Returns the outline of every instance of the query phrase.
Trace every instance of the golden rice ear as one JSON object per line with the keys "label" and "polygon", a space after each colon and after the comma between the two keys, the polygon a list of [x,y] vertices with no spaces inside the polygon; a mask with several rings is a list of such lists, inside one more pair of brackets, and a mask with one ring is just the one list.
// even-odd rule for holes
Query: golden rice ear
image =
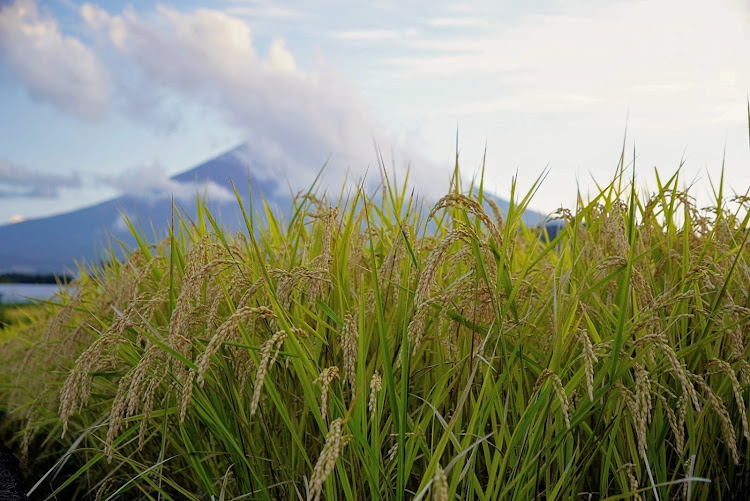
{"label": "golden rice ear", "polygon": [[719,371],[727,375],[731,381],[733,392],[742,423],[743,435],[746,439],[750,440],[750,432],[748,428],[748,422],[745,403],[743,395],[742,387],[734,370],[728,362],[714,358],[715,359],[710,360],[707,368],[713,366],[717,367]]}
{"label": "golden rice ear", "polygon": [[344,322],[341,332],[341,343],[344,366],[344,370],[351,389],[351,397],[353,401],[356,396],[356,364],[358,353],[359,332],[358,331],[358,317],[355,311],[351,311],[345,315]]}
{"label": "golden rice ear", "polygon": [[636,346],[647,347],[653,344],[653,348],[658,349],[666,357],[672,372],[679,381],[683,391],[688,395],[696,412],[700,412],[701,408],[695,388],[690,379],[693,375],[680,362],[674,349],[669,345],[667,340],[663,333],[653,333],[642,337],[636,341]]}
{"label": "golden rice ear", "polygon": [[432,489],[433,501],[448,501],[449,489],[446,475],[440,464],[438,464],[433,479]]}
{"label": "golden rice ear", "polygon": [[119,432],[124,414],[126,410],[126,399],[133,375],[132,371],[121,378],[110,412],[109,425],[104,449],[109,463],[111,463],[113,458],[114,452],[113,444],[116,437]]}
{"label": "golden rice ear", "polygon": [[662,409],[666,412],[668,421],[675,438],[675,448],[680,455],[683,455],[685,439],[684,426],[678,422],[677,415],[664,395],[660,393],[656,393],[656,397],[662,402]]}
{"label": "golden rice ear", "polygon": [[647,427],[642,410],[638,405],[637,398],[634,394],[620,383],[616,383],[613,387],[617,388],[620,392],[620,396],[624,401],[633,421],[633,426],[636,432],[638,456],[643,457],[647,449],[647,440],[646,433]]}
{"label": "golden rice ear", "polygon": [[377,370],[373,375],[371,379],[370,386],[370,394],[368,404],[368,408],[370,415],[374,418],[376,417],[377,405],[377,397],[378,393],[382,390],[382,378]]}
{"label": "golden rice ear", "polygon": [[635,397],[640,409],[646,424],[650,424],[651,420],[652,401],[651,394],[651,381],[649,377],[649,374],[641,364],[635,362],[634,366],[636,385],[636,390]]}
{"label": "golden rice ear", "polygon": [[320,411],[324,421],[327,421],[328,403],[328,396],[330,384],[335,380],[340,379],[339,368],[336,366],[332,366],[323,370],[318,377],[313,381],[314,383],[321,382],[321,404]]}
{"label": "golden rice ear", "polygon": [[560,403],[561,409],[563,416],[566,428],[570,429],[570,414],[569,410],[570,406],[570,399],[568,395],[567,395],[560,379],[556,374],[552,373],[550,376],[556,394]]}
{"label": "golden rice ear", "polygon": [[207,369],[211,359],[219,349],[224,342],[237,331],[241,322],[249,318],[255,318],[256,321],[262,319],[276,319],[276,316],[270,307],[265,306],[253,307],[243,306],[235,311],[219,328],[210,340],[198,364],[197,377],[197,383],[203,386]]}
{"label": "golden rice ear", "polygon": [[342,433],[343,420],[339,418],[330,423],[328,433],[322,450],[311,475],[309,483],[309,491],[307,497],[307,501],[319,501],[325,481],[332,472],[338,459],[342,452],[347,440]]}
{"label": "golden rice ear", "polygon": [[107,365],[111,359],[105,355],[109,348],[121,341],[120,336],[115,333],[108,333],[100,337],[89,346],[81,355],[76,362],[75,366],[68,375],[60,393],[60,414],[63,427],[63,437],[67,430],[70,417],[85,405],[91,395],[91,382],[93,378],[93,373]]}
{"label": "golden rice ear", "polygon": [[419,306],[429,298],[430,290],[435,278],[436,273],[446,258],[447,252],[453,244],[461,240],[468,241],[477,237],[472,230],[464,225],[461,225],[452,230],[442,239],[431,253],[420,277],[415,296],[414,305]]}
{"label": "golden rice ear", "polygon": [[551,379],[553,388],[560,404],[563,417],[566,428],[570,428],[570,417],[569,410],[571,402],[570,403],[570,398],[566,393],[559,376],[549,369],[545,368],[537,379],[532,394],[536,394],[547,379]]}
{"label": "golden rice ear", "polygon": [[703,377],[693,374],[692,378],[701,388],[711,406],[718,415],[720,420],[723,434],[728,447],[731,451],[733,460],[735,465],[739,465],[740,459],[740,455],[737,446],[736,436],[733,423],[725,406],[722,400],[705,381]]}
{"label": "golden rice ear", "polygon": [[635,475],[635,464],[631,463],[625,463],[621,469],[625,470],[629,481],[630,487],[631,492],[633,492],[633,501],[641,501],[642,499],[639,493],[635,492],[639,490],[639,484],[637,479]]}
{"label": "golden rice ear", "polygon": [[[256,373],[253,396],[251,401],[250,412],[251,416],[255,414],[259,404],[260,396],[264,381],[267,372],[273,365],[286,337],[285,331],[277,331],[274,335],[261,346],[260,355],[261,359]],[[276,350],[276,354],[272,356],[272,350]]]}
{"label": "golden rice ear", "polygon": [[593,393],[594,375],[594,364],[598,362],[598,359],[594,353],[593,346],[586,330],[582,329],[579,333],[579,339],[583,347],[583,356],[585,367],[587,392],[590,400],[594,401]]}
{"label": "golden rice ear", "polygon": [[[432,218],[438,210],[450,207],[459,207],[474,215],[483,222],[489,231],[498,248],[502,247],[503,240],[498,227],[489,217],[483,207],[476,201],[463,194],[457,194],[453,193],[444,196],[436,203],[429,215],[428,219]],[[485,200],[491,201],[491,206],[495,210],[497,219],[501,222],[503,222],[496,205],[489,198]]]}
{"label": "golden rice ear", "polygon": [[328,207],[320,210],[310,216],[312,219],[319,219],[322,223],[323,230],[322,239],[322,248],[319,256],[323,269],[330,270],[332,259],[332,243],[334,235],[338,233],[338,226],[337,221],[339,210],[337,207]]}

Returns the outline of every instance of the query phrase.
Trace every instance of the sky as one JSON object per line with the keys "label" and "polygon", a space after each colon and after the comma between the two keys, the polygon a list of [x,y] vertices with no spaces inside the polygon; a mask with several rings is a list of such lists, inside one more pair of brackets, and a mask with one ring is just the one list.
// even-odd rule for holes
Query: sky
{"label": "sky", "polygon": [[409,179],[423,195],[446,192],[457,148],[462,175],[467,180],[478,173],[486,154],[485,185],[500,196],[509,197],[513,177],[522,191],[547,174],[531,205],[542,212],[573,206],[578,190],[586,197],[615,174],[623,143],[640,190],[654,191],[654,167],[668,177],[683,163],[682,179],[705,201],[724,164],[725,183],[737,194],[750,189],[750,152],[747,102],[750,91],[750,4],[745,0],[608,0],[574,0],[445,2],[250,0],[185,1],[155,4],[147,1],[0,0],[0,224],[65,212],[125,193],[137,193],[172,186],[167,178],[248,141],[256,164],[296,189],[306,188],[322,165],[327,164],[325,185],[337,194],[343,179],[378,181],[376,148],[399,180],[409,171]]}

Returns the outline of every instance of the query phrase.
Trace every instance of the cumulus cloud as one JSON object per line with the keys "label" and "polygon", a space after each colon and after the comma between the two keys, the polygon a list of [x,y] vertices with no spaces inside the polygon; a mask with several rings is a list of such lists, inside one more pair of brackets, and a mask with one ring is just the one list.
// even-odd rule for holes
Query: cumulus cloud
{"label": "cumulus cloud", "polygon": [[41,13],[33,0],[18,0],[0,9],[0,59],[27,88],[30,95],[35,99],[48,102],[64,110],[88,119],[100,118],[107,109],[109,98],[109,78],[106,68],[102,65],[94,51],[75,38],[63,35],[56,20]]}
{"label": "cumulus cloud", "polygon": [[180,202],[188,202],[195,199],[196,194],[205,195],[209,201],[226,202],[236,200],[234,194],[226,188],[212,181],[204,182],[182,182],[169,178],[164,167],[159,162],[155,162],[151,165],[129,169],[115,176],[101,176],[97,179],[102,184],[115,189],[120,193],[148,201],[173,198]]}
{"label": "cumulus cloud", "polygon": [[[192,103],[199,102],[223,114],[228,123],[238,128],[247,138],[256,162],[289,179],[296,188],[309,185],[320,167],[328,158],[327,177],[337,185],[349,167],[362,174],[374,162],[373,139],[391,147],[393,140],[382,135],[383,128],[368,105],[346,82],[344,77],[318,59],[312,69],[301,69],[282,38],[273,39],[267,52],[261,54],[256,47],[250,26],[242,20],[222,12],[201,8],[187,13],[161,5],[152,16],[140,17],[132,8],[115,15],[93,4],[84,4],[80,10],[81,16],[92,29],[108,38],[111,45],[127,63],[129,72],[139,72],[143,79],[142,89],[182,96]],[[410,159],[403,149],[396,148],[397,165],[405,165]]]}
{"label": "cumulus cloud", "polygon": [[57,174],[28,169],[0,159],[0,198],[45,198],[50,199],[59,197],[60,188],[78,188],[82,186],[81,178],[77,173],[73,173],[65,175]]}

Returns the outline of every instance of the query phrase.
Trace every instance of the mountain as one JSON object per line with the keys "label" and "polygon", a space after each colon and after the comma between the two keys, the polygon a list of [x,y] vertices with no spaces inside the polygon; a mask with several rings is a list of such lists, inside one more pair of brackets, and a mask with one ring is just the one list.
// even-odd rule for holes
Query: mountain
{"label": "mountain", "polygon": [[[164,194],[149,193],[136,195],[123,195],[111,200],[63,214],[0,226],[0,272],[18,272],[30,274],[67,272],[76,270],[76,263],[94,263],[105,254],[110,239],[117,239],[130,246],[135,243],[122,218],[123,213],[151,236],[152,227],[158,237],[166,236],[172,211],[172,200]],[[249,160],[251,153],[247,145],[242,145],[169,179],[172,187],[180,188],[181,193],[190,195],[174,200],[183,213],[192,217],[196,212],[195,193],[208,193],[208,207],[226,228],[235,229],[240,228],[241,214],[233,193],[232,180],[241,193],[246,193],[249,176],[253,199],[258,200],[263,196],[272,207],[287,215],[291,209],[291,196],[284,180],[275,180],[271,171]],[[540,224],[544,219],[544,215],[527,210],[523,220],[528,224]],[[502,210],[508,207],[507,201],[493,197]]]}
{"label": "mountain", "polygon": [[[12,271],[31,274],[72,271],[77,269],[76,262],[96,263],[108,247],[108,240],[117,239],[130,246],[136,244],[123,220],[123,213],[148,235],[152,234],[152,226],[158,237],[166,237],[172,212],[172,203],[169,195],[149,193],[140,195],[123,195],[98,204],[63,214],[0,226],[0,273]],[[253,198],[264,197],[280,209],[291,205],[291,198],[285,185],[270,179],[260,166],[247,163],[248,147],[242,145],[171,178],[174,187],[183,188],[180,192],[188,195],[174,201],[183,213],[193,217],[196,213],[195,194],[208,192],[208,205],[214,215],[229,228],[238,228],[241,215],[233,193],[232,180],[240,193],[247,193],[248,175],[252,180]]]}

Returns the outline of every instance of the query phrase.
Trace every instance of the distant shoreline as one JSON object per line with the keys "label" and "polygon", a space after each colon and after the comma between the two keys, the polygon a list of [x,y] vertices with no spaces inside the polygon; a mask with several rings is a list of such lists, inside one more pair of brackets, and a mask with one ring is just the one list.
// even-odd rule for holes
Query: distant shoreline
{"label": "distant shoreline", "polygon": [[75,279],[74,275],[60,274],[28,274],[11,272],[13,273],[0,273],[0,283],[11,284],[48,284],[69,283]]}

